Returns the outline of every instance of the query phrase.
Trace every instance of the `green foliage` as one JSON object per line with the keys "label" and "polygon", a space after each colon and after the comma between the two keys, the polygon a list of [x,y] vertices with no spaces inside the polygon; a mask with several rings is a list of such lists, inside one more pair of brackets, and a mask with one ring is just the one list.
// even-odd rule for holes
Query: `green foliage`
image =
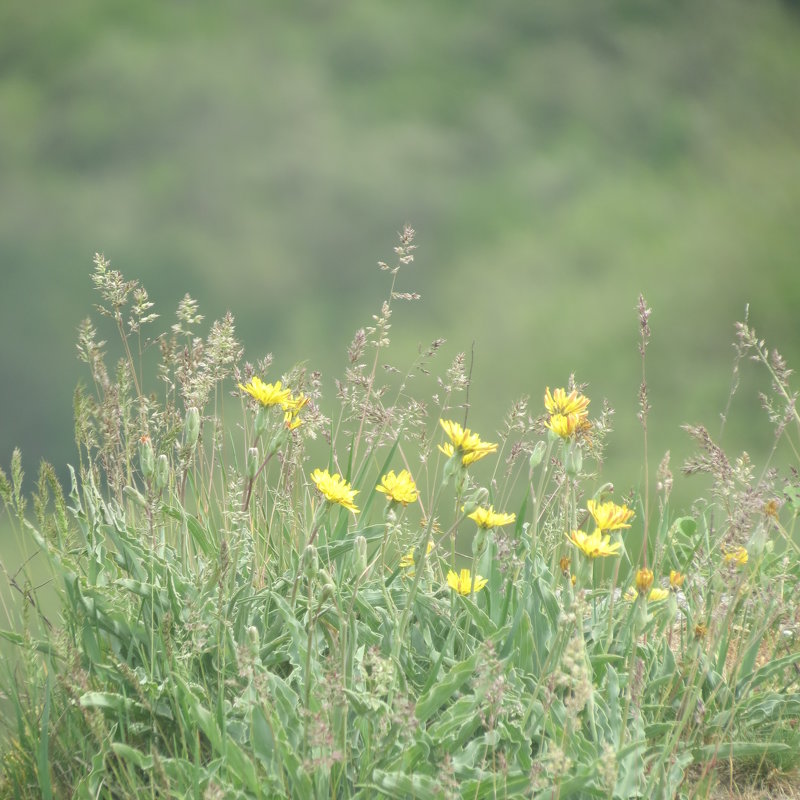
{"label": "green foliage", "polygon": [[[12,711],[6,716],[0,794],[11,797],[393,797],[672,798],[710,784],[717,765],[745,766],[753,775],[797,769],[798,681],[796,475],[756,474],[745,458],[731,462],[703,430],[692,431],[701,449],[686,469],[711,474],[712,499],[697,501],[692,516],[672,516],[665,465],[640,499],[613,506],[628,521],[600,532],[622,546],[619,557],[589,558],[575,532],[602,525],[586,501],[609,502],[610,487],[600,481],[607,416],[576,412],[563,439],[553,432],[553,416],[514,405],[494,445],[452,426],[444,437],[438,420],[467,415],[469,374],[463,358],[438,377],[431,399],[409,391],[423,389],[435,352],[382,383],[397,272],[413,258],[413,230],[404,229],[390,291],[372,326],[357,333],[339,392],[340,411],[328,420],[315,376],[301,367],[292,371],[261,393],[261,405],[242,392],[240,419],[225,398],[232,384],[247,388],[268,366],[242,364],[231,317],[213,325],[206,339],[177,327],[159,339],[161,397],[144,389],[147,376],[131,355],[109,376],[92,325],[82,326],[82,345],[96,390],[76,402],[80,462],[65,498],[50,466],[42,466],[31,516],[26,513],[19,456],[0,478],[0,492],[19,537],[46,559],[57,597],[56,619],[25,571],[6,572],[17,597],[14,629],[1,633],[19,655],[2,678]],[[738,347],[766,363],[775,391],[779,435],[795,440],[799,429],[787,372],[743,324]],[[98,257],[95,277],[113,325],[119,322],[135,289]],[[389,469],[410,469],[418,496],[408,506],[374,490]],[[484,530],[469,515],[490,505],[499,513],[517,507],[516,519]],[[452,586],[447,577],[463,568],[487,583]],[[636,569],[647,564],[656,576],[652,590]],[[320,463],[341,478],[310,478]],[[127,353],[129,331],[117,324]],[[564,404],[582,392],[570,385]]]}

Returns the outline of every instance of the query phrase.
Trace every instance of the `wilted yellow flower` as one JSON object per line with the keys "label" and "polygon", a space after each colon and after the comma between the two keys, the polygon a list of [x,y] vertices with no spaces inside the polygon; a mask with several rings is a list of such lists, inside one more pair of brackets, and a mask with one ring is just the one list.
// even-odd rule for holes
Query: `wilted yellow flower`
{"label": "wilted yellow flower", "polygon": [[440,424],[452,442],[442,445],[438,445],[439,450],[451,458],[457,451],[462,457],[462,464],[466,466],[497,450],[497,443],[483,442],[477,433],[472,433],[469,428],[464,429],[461,425],[453,421],[440,419]]}
{"label": "wilted yellow flower", "polygon": [[330,503],[338,504],[351,511],[358,514],[359,510],[354,503],[354,496],[359,490],[352,489],[349,483],[342,478],[338,473],[330,475],[327,469],[323,470],[317,469],[311,473],[311,478],[314,482],[317,488]]}
{"label": "wilted yellow flower", "polygon": [[588,414],[587,409],[590,400],[573,389],[568,396],[564,388],[556,388],[551,395],[549,387],[547,387],[544,398],[544,402],[546,409],[550,415],[560,415],[565,416],[573,414],[584,417]]}
{"label": "wilted yellow flower", "polygon": [[[457,592],[462,595],[467,595],[471,594],[473,587],[470,571],[469,569],[462,569],[459,574],[452,570],[448,572],[447,579],[448,585]],[[476,575],[474,581],[474,591],[478,592],[486,585],[488,581],[480,575]]]}
{"label": "wilted yellow flower", "polygon": [[[654,587],[647,596],[648,602],[657,602],[662,601],[669,596],[669,591],[659,587]],[[633,587],[629,587],[624,594],[624,599],[631,602],[635,601],[637,597],[637,592]]]}
{"label": "wilted yellow flower", "polygon": [[559,566],[562,572],[566,575],[568,574],[570,569],[571,561],[570,557],[566,556],[562,556],[559,561]]}
{"label": "wilted yellow flower", "polygon": [[646,568],[641,568],[636,572],[635,579],[635,585],[640,594],[646,594],[652,585],[654,580],[654,575],[652,571],[645,567]]}
{"label": "wilted yellow flower", "polygon": [[694,627],[694,634],[695,638],[699,639],[703,639],[707,632],[707,626],[703,623],[697,623]]}
{"label": "wilted yellow flower", "polygon": [[376,490],[385,494],[389,500],[401,503],[405,506],[416,501],[418,496],[415,483],[407,469],[404,469],[396,476],[393,469],[381,478],[381,485],[376,486]]}
{"label": "wilted yellow flower", "polygon": [[670,583],[671,588],[675,590],[681,587],[685,580],[685,575],[679,572],[671,569],[669,577]]}
{"label": "wilted yellow flower", "polygon": [[587,508],[593,518],[598,529],[605,531],[615,530],[631,527],[627,520],[632,518],[634,514],[633,510],[629,509],[624,505],[618,505],[613,502],[598,503],[592,499],[587,501]]}
{"label": "wilted yellow flower", "polygon": [[743,566],[748,562],[749,556],[748,551],[743,547],[738,547],[732,550],[731,550],[724,555],[724,560],[727,562],[733,562],[737,566]]}
{"label": "wilted yellow flower", "polygon": [[777,519],[780,508],[780,504],[777,499],[773,498],[765,503],[763,511],[766,517],[771,517]]}
{"label": "wilted yellow flower", "polygon": [[480,528],[489,529],[506,525],[515,522],[516,518],[515,513],[503,513],[495,512],[491,504],[488,508],[481,507],[477,508],[474,512],[468,515],[469,518],[475,521]]}
{"label": "wilted yellow flower", "polygon": [[302,393],[295,396],[290,394],[286,400],[282,404],[284,410],[296,414],[309,403],[309,398]]}
{"label": "wilted yellow flower", "polygon": [[291,392],[290,388],[282,389],[281,381],[277,381],[273,384],[265,384],[258,376],[253,376],[248,384],[244,385],[240,383],[238,385],[241,390],[249,394],[263,407],[269,407],[275,405],[283,405],[288,401],[291,396]]}
{"label": "wilted yellow flower", "polygon": [[284,414],[284,423],[287,429],[291,431],[296,429],[303,424],[303,420],[298,416],[296,412],[286,411]]}
{"label": "wilted yellow flower", "polygon": [[[411,547],[399,561],[399,566],[406,569],[409,568],[413,569],[415,565],[415,549]],[[426,555],[429,555],[433,548],[434,547],[433,542],[429,541],[426,548]]]}
{"label": "wilted yellow flower", "polygon": [[591,558],[612,556],[617,554],[621,546],[619,542],[611,543],[609,536],[605,535],[604,536],[598,528],[590,535],[580,530],[573,530],[568,536],[569,540],[583,552],[587,557]]}

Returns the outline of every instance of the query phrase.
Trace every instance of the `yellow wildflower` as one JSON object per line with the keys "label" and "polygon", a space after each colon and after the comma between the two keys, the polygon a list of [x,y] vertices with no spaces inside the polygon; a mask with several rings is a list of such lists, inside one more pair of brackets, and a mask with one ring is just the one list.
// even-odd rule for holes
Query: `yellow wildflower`
{"label": "yellow wildflower", "polygon": [[654,575],[652,571],[645,567],[646,568],[641,568],[636,572],[635,579],[635,585],[640,594],[646,594],[653,584],[654,579]]}
{"label": "yellow wildflower", "polygon": [[342,478],[338,473],[330,475],[327,469],[323,470],[317,469],[311,473],[311,478],[314,482],[317,488],[329,502],[340,505],[358,514],[359,510],[354,503],[354,496],[359,490],[352,489],[349,483]]}
{"label": "yellow wildflower", "polygon": [[477,508],[474,512],[468,515],[469,518],[474,520],[480,528],[489,529],[503,526],[515,522],[516,518],[515,513],[503,513],[495,512],[492,505],[487,508],[481,507]]}
{"label": "yellow wildflower", "polygon": [[455,421],[440,419],[440,424],[452,442],[442,445],[438,445],[439,450],[451,458],[457,451],[462,457],[462,464],[466,466],[497,450],[497,444],[482,441],[477,433],[473,433],[469,428],[464,428]]}
{"label": "yellow wildflower", "polygon": [[376,490],[385,494],[388,500],[400,503],[404,506],[417,500],[417,489],[415,483],[407,469],[403,469],[397,476],[393,469],[381,478],[381,485],[376,486]]}
{"label": "yellow wildflower", "polygon": [[748,551],[743,547],[738,547],[727,552],[724,556],[724,560],[727,562],[733,562],[735,565],[740,567],[745,565],[748,561],[749,557]]}
{"label": "yellow wildflower", "polygon": [[[647,596],[648,602],[657,602],[662,601],[669,596],[669,591],[659,587],[652,588]],[[635,601],[637,597],[637,592],[633,587],[629,587],[624,594],[624,599],[631,602]]]}
{"label": "yellow wildflower", "polygon": [[627,520],[632,518],[634,514],[633,510],[629,509],[624,505],[618,505],[613,502],[598,503],[591,499],[587,501],[587,508],[593,518],[598,529],[605,531],[615,530],[631,527]]}
{"label": "yellow wildflower", "polygon": [[544,403],[547,410],[550,415],[558,415],[567,416],[573,414],[583,417],[588,416],[587,408],[590,400],[574,389],[567,395],[566,391],[562,388],[556,388],[551,395],[549,387],[547,387],[544,398]]}
{"label": "yellow wildflower", "polygon": [[570,541],[584,553],[587,557],[591,558],[612,556],[617,554],[621,546],[620,542],[610,543],[610,536],[604,535],[597,529],[590,535],[580,530],[574,530],[567,535]]}
{"label": "yellow wildflower", "polygon": [[[449,570],[447,577],[447,581],[449,586],[460,594],[465,595],[471,594],[473,587],[473,583],[469,569],[462,569],[458,575],[454,570]],[[487,584],[488,580],[477,574],[474,580],[474,591],[478,592]]]}
{"label": "yellow wildflower", "polygon": [[544,425],[551,430],[557,435],[562,438],[569,438],[573,433],[584,425],[585,419],[576,414],[563,415],[561,414],[555,414],[550,416],[549,420]]}
{"label": "yellow wildflower", "polygon": [[[415,549],[411,548],[401,558],[399,562],[399,566],[406,569],[410,568],[413,570],[415,563]],[[433,542],[429,541],[426,548],[426,555],[429,555],[433,548],[434,547]]]}
{"label": "yellow wildflower", "polygon": [[669,577],[670,583],[670,587],[674,590],[676,590],[682,586],[685,580],[685,575],[679,572],[671,569]]}
{"label": "yellow wildflower", "polygon": [[273,384],[265,384],[258,376],[253,376],[248,384],[244,385],[240,383],[238,385],[241,390],[249,394],[263,407],[269,407],[275,405],[279,405],[283,406],[289,399],[291,395],[291,391],[289,388],[283,389],[281,381],[277,381]]}

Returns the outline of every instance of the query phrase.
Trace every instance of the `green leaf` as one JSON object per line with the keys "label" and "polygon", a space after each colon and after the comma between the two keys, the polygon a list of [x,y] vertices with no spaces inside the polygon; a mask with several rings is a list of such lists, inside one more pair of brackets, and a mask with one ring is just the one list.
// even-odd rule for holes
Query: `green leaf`
{"label": "green leaf", "polygon": [[146,771],[152,769],[154,760],[152,755],[147,755],[136,749],[120,742],[112,742],[110,746],[112,751],[121,759],[129,762],[139,769]]}
{"label": "green leaf", "polygon": [[420,800],[427,798],[438,798],[441,794],[439,781],[432,777],[416,773],[409,774],[401,772],[385,772],[376,769],[373,773],[373,779],[376,789],[389,797],[405,800],[409,798],[416,798]]}
{"label": "green leaf", "polygon": [[91,691],[83,694],[79,699],[80,705],[85,708],[95,708],[112,711],[126,713],[133,709],[137,705],[131,698],[127,698],[120,694],[108,692]]}
{"label": "green leaf", "polygon": [[421,695],[416,704],[416,715],[420,723],[424,722],[452,697],[457,690],[473,675],[481,654],[479,650],[467,659],[453,666],[441,679],[426,692]]}
{"label": "green leaf", "polygon": [[711,759],[725,759],[758,758],[779,753],[784,753],[792,749],[788,744],[773,742],[734,742],[724,743],[720,742],[693,749],[692,754],[695,763],[705,763]]}

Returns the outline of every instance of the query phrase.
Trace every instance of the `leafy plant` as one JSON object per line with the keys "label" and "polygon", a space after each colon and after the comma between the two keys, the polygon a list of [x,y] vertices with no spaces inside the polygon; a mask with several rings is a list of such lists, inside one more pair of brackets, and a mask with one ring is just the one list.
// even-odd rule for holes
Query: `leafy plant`
{"label": "leafy plant", "polygon": [[[493,442],[469,429],[469,367],[462,353],[430,387],[432,366],[444,342],[437,340],[404,372],[385,361],[395,305],[418,297],[397,287],[398,275],[414,258],[414,232],[406,226],[396,249],[389,294],[370,325],[356,332],[337,391],[338,413],[327,418],[318,374],[302,366],[268,384],[269,359],[242,364],[232,316],[213,324],[204,339],[196,305],[187,295],[170,330],[148,340],[143,333],[157,319],[146,293],[97,256],[93,278],[126,355],[109,373],[93,322],[81,326],[78,349],[91,370],[93,390],[77,389],[75,403],[79,463],[65,498],[50,466],[43,464],[29,515],[18,453],[8,476],[0,472],[0,493],[21,540],[46,557],[57,597],[55,616],[22,569],[8,575],[17,596],[16,627],[1,634],[18,649],[4,676],[9,703],[0,788],[12,797],[687,797],[709,792],[719,765],[745,765],[753,776],[796,769],[798,737],[797,476],[756,471],[745,455],[731,461],[700,426],[689,429],[700,450],[684,469],[713,476],[711,501],[698,500],[691,515],[672,514],[669,457],[659,465],[652,500],[648,470],[641,496],[617,501],[601,469],[611,409],[591,418],[585,386],[546,389],[542,411],[532,416],[526,398],[515,402]],[[740,354],[752,354],[770,370],[773,397],[763,400],[781,436],[792,442],[800,427],[787,368],[744,323],[739,330]],[[648,408],[644,368],[650,313],[642,297],[640,417],[646,441]],[[157,349],[160,393],[146,390],[145,353]]]}

